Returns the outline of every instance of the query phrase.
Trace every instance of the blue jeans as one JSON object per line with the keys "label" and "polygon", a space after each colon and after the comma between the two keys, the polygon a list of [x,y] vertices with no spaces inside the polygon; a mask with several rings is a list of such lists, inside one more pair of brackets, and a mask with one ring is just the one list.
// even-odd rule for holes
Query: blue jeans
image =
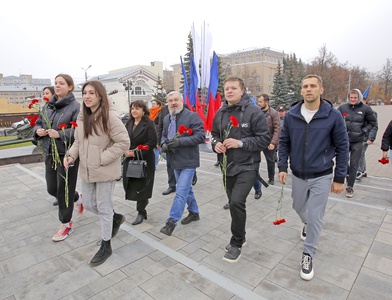
{"label": "blue jeans", "polygon": [[261,180],[260,182],[257,178],[256,178],[253,185],[254,188],[256,193],[259,192],[261,192],[262,186]]}
{"label": "blue jeans", "polygon": [[155,168],[156,170],[160,157],[161,152],[162,154],[162,150],[157,148],[154,148],[153,151],[154,151],[155,159]]}
{"label": "blue jeans", "polygon": [[170,212],[170,217],[176,224],[181,218],[185,208],[185,204],[187,204],[187,208],[189,212],[195,213],[199,214],[198,206],[193,192],[192,185],[192,181],[194,174],[196,170],[195,168],[190,168],[188,169],[183,169],[179,170],[175,169],[174,172],[177,183],[176,190],[176,195],[173,202]]}

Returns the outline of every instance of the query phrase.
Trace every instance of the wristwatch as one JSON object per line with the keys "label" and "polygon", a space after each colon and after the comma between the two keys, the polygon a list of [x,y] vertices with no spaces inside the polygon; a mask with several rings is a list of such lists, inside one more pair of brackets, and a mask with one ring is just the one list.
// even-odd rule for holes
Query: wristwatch
{"label": "wristwatch", "polygon": [[240,140],[238,140],[238,147],[241,148],[243,147],[243,142]]}

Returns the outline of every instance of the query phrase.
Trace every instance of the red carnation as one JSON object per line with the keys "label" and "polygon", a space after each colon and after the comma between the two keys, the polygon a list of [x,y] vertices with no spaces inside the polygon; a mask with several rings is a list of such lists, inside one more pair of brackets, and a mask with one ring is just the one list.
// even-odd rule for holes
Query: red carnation
{"label": "red carnation", "polygon": [[43,97],[43,99],[45,102],[49,102],[51,100],[49,98],[45,97]]}
{"label": "red carnation", "polygon": [[180,125],[178,129],[178,131],[179,135],[183,135],[187,130],[187,129],[184,125]]}
{"label": "red carnation", "polygon": [[136,149],[139,150],[148,150],[149,148],[149,146],[148,145],[144,145],[140,144],[141,145],[138,145]]}
{"label": "red carnation", "polygon": [[79,126],[78,125],[76,122],[72,121],[70,121],[71,127],[75,128]]}
{"label": "red carnation", "polygon": [[63,123],[64,124],[60,124],[58,128],[61,130],[63,130],[67,128],[67,125]]}
{"label": "red carnation", "polygon": [[187,134],[190,135],[192,135],[193,131],[191,128],[188,128],[187,130]]}
{"label": "red carnation", "polygon": [[238,127],[239,125],[239,123],[236,117],[234,116],[230,116],[229,118],[231,122],[233,127]]}

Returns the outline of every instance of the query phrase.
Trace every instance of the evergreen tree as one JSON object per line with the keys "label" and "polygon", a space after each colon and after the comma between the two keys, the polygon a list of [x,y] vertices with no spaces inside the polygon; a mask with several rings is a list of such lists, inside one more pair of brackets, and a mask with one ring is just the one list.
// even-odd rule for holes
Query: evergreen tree
{"label": "evergreen tree", "polygon": [[[288,109],[291,103],[288,95],[289,91],[288,85],[287,84],[287,80],[285,75],[282,71],[283,69],[281,64],[279,60],[278,64],[277,71],[274,76],[273,80],[274,84],[272,95],[272,100],[274,100],[273,108],[278,109],[278,107],[282,105],[287,109]],[[282,61],[285,63],[285,60]]]}
{"label": "evergreen tree", "polygon": [[155,90],[154,94],[152,94],[152,98],[160,100],[164,105],[166,102],[166,93],[164,89],[164,84],[159,74],[158,75],[158,79],[157,77],[156,85],[152,86],[156,89]]}

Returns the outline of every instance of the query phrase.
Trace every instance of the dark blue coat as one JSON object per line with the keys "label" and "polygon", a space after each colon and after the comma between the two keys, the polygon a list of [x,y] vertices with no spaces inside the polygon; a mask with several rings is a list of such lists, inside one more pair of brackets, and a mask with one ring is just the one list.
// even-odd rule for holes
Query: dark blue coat
{"label": "dark blue coat", "polygon": [[326,100],[322,100],[319,109],[316,113],[311,121],[307,123],[301,113],[301,105],[305,102],[301,101],[294,104],[286,115],[280,137],[279,144],[279,161],[278,166],[280,172],[287,172],[289,160],[291,170],[294,175],[302,179],[314,178],[333,173],[334,159],[336,156],[336,164],[334,178],[334,182],[343,183],[347,173],[347,168],[349,156],[349,142],[344,120],[340,112],[334,108],[330,102]]}

